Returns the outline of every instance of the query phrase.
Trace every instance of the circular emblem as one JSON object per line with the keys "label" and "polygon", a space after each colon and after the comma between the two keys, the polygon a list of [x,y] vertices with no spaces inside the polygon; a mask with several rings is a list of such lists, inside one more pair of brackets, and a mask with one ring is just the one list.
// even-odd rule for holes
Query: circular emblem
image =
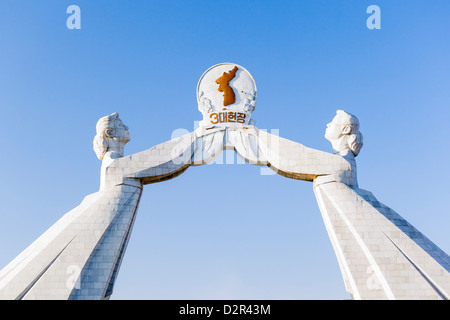
{"label": "circular emblem", "polygon": [[229,110],[245,112],[247,113],[253,111],[256,101],[256,85],[254,79],[246,69],[239,65],[231,63],[222,63],[213,66],[204,72],[199,81],[197,87],[197,98],[199,105],[199,110],[204,114],[214,111]]}

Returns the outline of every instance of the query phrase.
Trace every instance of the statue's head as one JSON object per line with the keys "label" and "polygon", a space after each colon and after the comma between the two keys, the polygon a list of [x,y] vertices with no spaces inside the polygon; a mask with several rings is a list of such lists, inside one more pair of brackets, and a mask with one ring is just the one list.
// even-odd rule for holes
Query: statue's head
{"label": "statue's head", "polygon": [[346,150],[350,150],[354,156],[357,156],[363,144],[363,137],[359,130],[359,122],[357,118],[353,115],[346,112],[342,110],[338,110],[333,120],[328,124],[326,129],[325,138],[331,142],[335,153],[341,153]]}
{"label": "statue's head", "polygon": [[97,123],[96,128],[96,135],[93,142],[93,147],[96,154],[99,159],[103,160],[104,155],[109,151],[113,151],[119,153],[122,157],[123,149],[124,145],[130,140],[130,136],[127,125],[126,127],[119,117],[118,113],[113,113],[113,114],[100,118]]}

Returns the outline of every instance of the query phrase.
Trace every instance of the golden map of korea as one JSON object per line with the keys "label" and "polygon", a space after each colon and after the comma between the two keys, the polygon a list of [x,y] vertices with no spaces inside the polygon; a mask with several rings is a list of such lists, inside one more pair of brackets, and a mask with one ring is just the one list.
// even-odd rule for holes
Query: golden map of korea
{"label": "golden map of korea", "polygon": [[219,84],[218,91],[223,92],[223,98],[224,96],[223,105],[226,106],[235,103],[235,95],[233,90],[231,86],[229,86],[229,82],[235,77],[235,74],[238,69],[236,65],[233,69],[228,72],[229,73],[224,72],[223,75],[216,80],[216,83]]}

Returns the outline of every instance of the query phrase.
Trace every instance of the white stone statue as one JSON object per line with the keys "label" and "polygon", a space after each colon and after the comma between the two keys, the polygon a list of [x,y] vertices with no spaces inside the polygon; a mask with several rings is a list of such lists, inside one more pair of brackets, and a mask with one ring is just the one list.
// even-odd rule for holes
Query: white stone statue
{"label": "white stone statue", "polygon": [[95,152],[99,160],[103,160],[104,156],[108,153],[110,157],[114,159],[123,156],[124,147],[126,143],[130,141],[130,136],[127,125],[126,127],[119,117],[118,113],[113,113],[113,114],[103,117],[97,122],[96,129],[96,135],[93,142]]}
{"label": "white stone statue", "polygon": [[309,148],[297,143],[259,130],[255,127],[228,128],[226,132],[228,144],[233,146],[238,154],[246,154],[245,159],[251,163],[268,166],[281,175],[294,179],[313,182],[313,187],[324,222],[339,263],[347,290],[355,299],[450,299],[450,257],[397,213],[377,200],[371,193],[358,187],[355,158],[361,150],[363,139],[359,129],[359,122],[357,117],[339,109],[332,122],[327,125],[325,136],[332,144],[333,154]]}
{"label": "white stone statue", "polygon": [[313,187],[323,219],[338,260],[347,290],[356,299],[450,299],[450,257],[394,211],[381,203],[369,192],[358,187],[355,158],[361,150],[362,142],[358,118],[339,109],[332,122],[328,124],[325,135],[332,145],[333,153],[316,150],[258,129],[251,118],[256,105],[256,85],[250,73],[239,65],[224,63],[209,68],[201,77],[197,87],[198,108],[204,114],[199,129],[135,154],[124,156],[124,146],[131,139],[128,130],[116,113],[102,118],[97,122],[97,134],[94,140],[94,151],[102,162],[100,187],[99,191],[86,197],[80,205],[66,214],[0,272],[0,299],[109,299],[130,237],[144,185],[164,181],[178,176],[191,166],[197,166],[210,162],[225,149],[235,150],[240,157],[252,164],[269,167],[279,174],[289,178],[313,182]]}
{"label": "white stone statue", "polygon": [[350,150],[356,158],[363,144],[363,140],[362,135],[359,131],[359,121],[355,116],[348,113],[342,110],[338,110],[332,122],[328,124],[326,129],[325,138],[331,142],[334,152],[339,154],[345,157]]}
{"label": "white stone statue", "polygon": [[313,181],[314,190],[324,222],[339,263],[347,290],[354,299],[450,299],[450,257],[392,209],[381,203],[369,192],[358,187],[355,158],[362,147],[362,136],[359,130],[359,121],[355,116],[339,110],[331,123],[327,126],[325,137],[332,143],[334,155],[305,147],[299,144],[281,138],[274,144],[279,151],[278,155],[271,153],[267,143],[268,135],[259,133],[258,143],[269,165],[280,174],[295,179]]}
{"label": "white stone statue", "polygon": [[143,152],[123,157],[124,145],[130,140],[128,129],[122,122],[116,112],[100,119],[97,124],[97,134],[94,140],[94,149],[98,157],[102,161],[100,190],[86,197],[80,205],[66,214],[4,268],[0,272],[0,299],[108,299],[112,292],[115,280],[131,233],[143,187],[143,185],[162,181],[172,178],[183,172],[189,165],[193,150],[193,143],[202,135],[201,130],[159,145]]}

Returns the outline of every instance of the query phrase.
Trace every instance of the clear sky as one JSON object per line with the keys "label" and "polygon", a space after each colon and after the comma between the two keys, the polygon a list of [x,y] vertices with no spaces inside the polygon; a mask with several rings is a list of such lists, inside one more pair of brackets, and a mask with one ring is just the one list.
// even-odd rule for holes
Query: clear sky
{"label": "clear sky", "polygon": [[[258,89],[258,99],[253,118],[260,129],[277,130],[281,136],[319,150],[332,151],[329,142],[323,138],[326,125],[340,108],[357,115],[365,143],[357,159],[359,184],[406,219],[446,252],[450,253],[449,171],[450,103],[450,4],[448,0],[420,1],[344,0],[340,1],[160,0],[54,0],[43,1],[1,0],[0,5],[0,109],[4,118],[0,130],[0,218],[0,269],[4,266],[68,211],[77,206],[85,196],[98,191],[101,165],[92,148],[96,122],[100,117],[116,112],[130,129],[131,139],[125,149],[125,155],[138,152],[170,139],[175,129],[193,130],[195,121],[202,120],[196,101],[196,85],[205,69],[222,62],[233,62],[246,68],[254,76]],[[298,181],[275,175],[260,175],[260,168],[249,164],[215,164],[191,168],[174,180],[146,186],[128,248],[111,299],[348,299],[337,261],[331,246],[310,182]],[[66,25],[68,5],[77,4],[81,10],[81,30],[69,30]],[[377,4],[381,10],[381,29],[369,30],[366,25],[368,5]]]}

